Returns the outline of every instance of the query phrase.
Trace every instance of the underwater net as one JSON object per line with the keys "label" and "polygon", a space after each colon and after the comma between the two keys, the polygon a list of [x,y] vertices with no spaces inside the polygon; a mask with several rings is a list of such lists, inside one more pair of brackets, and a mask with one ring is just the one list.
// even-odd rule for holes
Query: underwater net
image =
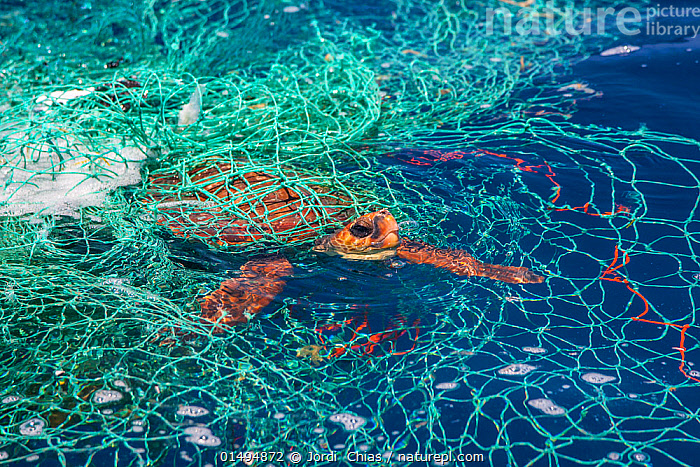
{"label": "underwater net", "polygon": [[[483,19],[487,7],[544,16],[545,2],[461,2],[397,1],[371,7],[329,1],[299,5],[281,2],[119,1],[13,3],[0,19],[1,120],[0,270],[0,465],[218,465],[221,461],[289,465],[300,452],[306,465],[369,464],[390,458],[394,466],[425,461],[408,455],[453,452],[496,465],[546,465],[665,462],[692,465],[692,448],[698,442],[695,301],[700,268],[697,257],[698,141],[646,130],[628,131],[569,123],[577,101],[595,95],[585,84],[564,81],[570,62],[614,43],[614,36],[489,33]],[[407,237],[470,251],[482,261],[526,266],[546,276],[546,283],[518,286],[479,279],[470,280],[398,260],[360,263],[311,253],[314,238],[378,207],[391,209]],[[241,273],[246,260],[270,253],[286,256],[295,269],[282,291],[249,325],[221,330],[201,325],[200,298]],[[589,0],[577,7],[618,6]],[[671,294],[679,304],[672,309],[662,306]]]}

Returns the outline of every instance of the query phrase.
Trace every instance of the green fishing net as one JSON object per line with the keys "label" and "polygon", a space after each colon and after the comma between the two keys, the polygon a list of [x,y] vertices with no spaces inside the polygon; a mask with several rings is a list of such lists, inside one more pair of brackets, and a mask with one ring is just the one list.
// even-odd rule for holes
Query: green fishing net
{"label": "green fishing net", "polygon": [[[564,77],[573,60],[613,44],[614,36],[486,34],[485,8],[519,11],[518,2],[388,2],[371,6],[332,2],[115,1],[8,3],[0,18],[0,182],[0,363],[0,465],[218,465],[222,462],[288,465],[299,452],[305,465],[374,464],[389,457],[394,465],[419,465],[409,455],[452,452],[495,465],[693,464],[691,447],[698,442],[694,315],[697,285],[697,141],[647,130],[627,131],[569,123],[578,101],[596,92]],[[483,262],[526,266],[547,277],[545,284],[520,286],[462,277],[401,261],[357,262],[313,254],[313,240],[357,215],[389,207],[406,236],[442,246],[466,249]],[[287,256],[295,269],[282,294],[248,324],[221,333],[201,324],[199,299],[238,274],[246,260],[268,252]],[[277,211],[264,201],[282,190],[296,201]],[[542,1],[522,2],[531,16],[551,14]],[[298,220],[284,232],[263,227],[278,219]],[[630,6],[588,1],[577,8]],[[239,236],[233,243],[220,241],[233,228]],[[671,294],[680,306],[664,307]],[[208,229],[195,221],[210,215]],[[219,188],[238,196],[217,197]],[[568,5],[554,1],[555,13]]]}

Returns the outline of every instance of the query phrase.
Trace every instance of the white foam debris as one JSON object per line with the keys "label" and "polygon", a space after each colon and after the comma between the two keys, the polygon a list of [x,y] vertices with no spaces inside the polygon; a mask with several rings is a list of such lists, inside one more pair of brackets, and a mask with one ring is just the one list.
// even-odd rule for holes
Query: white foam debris
{"label": "white foam debris", "polygon": [[205,86],[200,86],[198,83],[196,90],[190,95],[189,102],[183,106],[178,115],[178,126],[187,126],[196,122],[199,118],[201,112],[202,98],[205,91]]}
{"label": "white foam debris", "polygon": [[29,130],[9,132],[0,132],[0,138],[4,138],[10,151],[3,153],[0,170],[0,215],[15,216],[33,213],[64,215],[79,217],[78,210],[82,207],[103,205],[109,192],[119,187],[141,183],[140,167],[147,156],[138,147],[124,146],[115,140],[104,141],[104,146],[113,148],[105,152],[94,151],[70,135],[60,131],[50,132],[52,137],[44,137],[39,140]]}
{"label": "white foam debris", "polygon": [[0,451],[0,460],[5,460],[9,458],[9,454],[5,451]]}
{"label": "white foam debris", "polygon": [[132,419],[132,424],[131,431],[136,433],[140,433],[144,431],[144,420],[140,419],[134,419],[133,421]]}
{"label": "white foam debris", "polygon": [[112,291],[120,295],[127,296],[132,298],[136,298],[152,300],[159,300],[161,297],[151,292],[143,290],[142,289],[129,286],[113,285],[109,285],[108,288]]}
{"label": "white foam debris", "polygon": [[616,380],[615,377],[594,372],[590,372],[585,374],[581,378],[585,381],[594,384],[603,384],[611,382]]}
{"label": "white foam debris", "polygon": [[39,96],[36,100],[36,105],[33,110],[36,112],[43,112],[53,105],[64,105],[69,101],[76,98],[88,95],[94,92],[94,88],[91,87],[83,90],[77,89],[65,91],[56,91],[52,92],[48,95]]}
{"label": "white foam debris", "polygon": [[19,430],[21,435],[28,436],[40,436],[43,432],[44,427],[46,426],[46,422],[39,418],[33,418],[21,424]]}
{"label": "white foam debris", "polygon": [[640,46],[628,45],[624,45],[605,50],[599,54],[602,56],[625,55],[636,51],[640,49]]}
{"label": "white foam debris", "polygon": [[583,92],[587,94],[592,94],[596,92],[595,90],[582,83],[574,83],[558,88],[557,91],[561,92],[569,90],[573,90]]}
{"label": "white foam debris", "polygon": [[546,348],[541,347],[529,346],[524,346],[523,348],[522,346],[522,351],[533,354],[543,354],[547,352]]}
{"label": "white foam debris", "polygon": [[113,386],[121,388],[125,391],[130,391],[130,388],[126,382],[122,380],[118,379],[112,382]]}
{"label": "white foam debris", "polygon": [[519,376],[527,374],[536,369],[535,366],[523,363],[515,363],[517,364],[512,364],[502,368],[498,370],[498,373],[502,375],[514,375]]}
{"label": "white foam debris", "polygon": [[565,409],[559,406],[549,399],[545,398],[540,398],[536,399],[528,400],[528,405],[529,405],[541,411],[546,414],[555,416],[562,415],[566,413]]}
{"label": "white foam debris", "polygon": [[94,394],[92,399],[94,403],[100,405],[118,401],[122,399],[124,395],[120,392],[115,390],[97,390]]}
{"label": "white foam debris", "polygon": [[186,439],[186,441],[203,446],[212,447],[219,446],[221,443],[221,439],[216,436],[214,436],[209,428],[200,426],[194,426],[190,427],[187,427],[184,431],[185,434],[189,435]]}
{"label": "white foam debris", "polygon": [[14,403],[15,402],[20,400],[19,396],[14,395],[10,395],[5,397],[4,397],[1,402],[4,404]]}
{"label": "white foam debris", "polygon": [[347,431],[355,431],[359,429],[366,424],[366,419],[362,417],[349,413],[342,413],[338,414],[330,415],[329,420],[333,422],[342,424]]}
{"label": "white foam debris", "polygon": [[300,8],[297,6],[287,6],[283,8],[283,12],[286,13],[296,13],[300,11]]}
{"label": "white foam debris", "polygon": [[209,410],[205,408],[197,406],[189,405],[183,405],[178,408],[177,413],[178,415],[192,417],[200,417],[209,414]]}
{"label": "white foam debris", "polygon": [[444,382],[436,385],[435,388],[439,390],[450,390],[455,389],[459,387],[459,383],[455,382]]}

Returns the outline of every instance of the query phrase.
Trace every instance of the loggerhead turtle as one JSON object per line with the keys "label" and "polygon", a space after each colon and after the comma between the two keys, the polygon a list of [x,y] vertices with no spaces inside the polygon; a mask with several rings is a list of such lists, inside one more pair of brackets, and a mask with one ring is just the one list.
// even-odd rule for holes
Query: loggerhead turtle
{"label": "loggerhead turtle", "polygon": [[[324,237],[329,224],[348,221],[351,215],[349,198],[330,192],[328,187],[310,185],[293,189],[279,177],[260,171],[241,172],[235,164],[219,163],[203,168],[196,168],[186,173],[190,185],[187,192],[173,191],[173,187],[183,186],[181,176],[174,174],[149,176],[149,199],[157,203],[158,223],[167,226],[177,237],[194,238],[216,245],[242,246],[274,236],[281,243],[315,239],[314,251],[339,255],[352,259],[375,260],[395,256],[412,263],[427,264],[466,276],[481,276],[512,283],[540,283],[545,279],[524,267],[494,265],[481,262],[462,250],[439,248],[419,241],[400,238],[398,222],[386,208],[364,215],[347,223],[345,227]],[[223,281],[218,289],[200,299],[202,318],[207,322],[215,325],[214,332],[224,332],[222,325],[229,326],[244,323],[270,303],[283,289],[286,277],[292,274],[292,265],[284,256],[275,255],[251,259],[242,266],[240,277]],[[235,215],[223,207],[235,205]],[[304,202],[315,198],[316,204]]]}

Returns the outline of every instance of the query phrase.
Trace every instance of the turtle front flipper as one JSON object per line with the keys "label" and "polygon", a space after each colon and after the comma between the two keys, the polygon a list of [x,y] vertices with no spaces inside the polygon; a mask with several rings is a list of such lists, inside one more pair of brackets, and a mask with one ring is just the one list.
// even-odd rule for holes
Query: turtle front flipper
{"label": "turtle front flipper", "polygon": [[269,257],[249,261],[240,268],[242,272],[240,277],[223,281],[218,289],[200,299],[200,304],[203,318],[207,321],[216,325],[214,329],[215,334],[225,332],[221,325],[232,326],[245,323],[266,306],[281,292],[285,284],[284,278],[292,274],[292,266],[285,257]]}
{"label": "turtle front flipper", "polygon": [[418,241],[403,239],[396,251],[397,256],[410,262],[420,264],[428,264],[448,270],[459,275],[474,276],[480,276],[511,283],[540,283],[544,281],[544,277],[538,275],[524,267],[519,267],[496,265],[480,262],[465,251],[461,250],[443,249]]}

